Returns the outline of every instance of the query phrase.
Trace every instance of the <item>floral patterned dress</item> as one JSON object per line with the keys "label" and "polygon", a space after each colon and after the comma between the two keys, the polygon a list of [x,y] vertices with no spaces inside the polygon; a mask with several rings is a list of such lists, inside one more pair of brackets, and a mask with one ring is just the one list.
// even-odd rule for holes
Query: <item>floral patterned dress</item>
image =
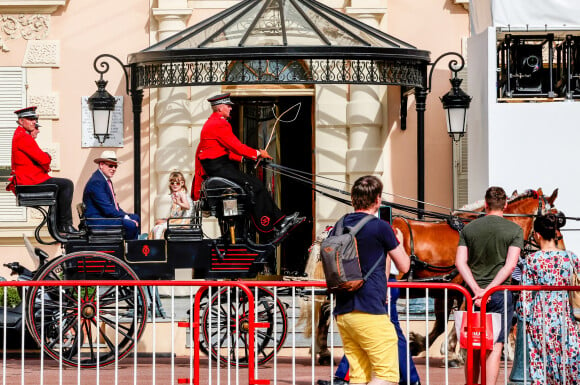
{"label": "floral patterned dress", "polygon": [[[526,331],[530,362],[530,378],[533,385],[556,384],[580,384],[580,324],[573,319],[567,291],[523,291],[516,306],[516,310],[519,318],[526,323]],[[573,263],[580,272],[580,266],[578,258],[574,253],[567,251],[539,251],[527,257],[523,268],[522,285],[544,285],[555,286],[570,285]]]}

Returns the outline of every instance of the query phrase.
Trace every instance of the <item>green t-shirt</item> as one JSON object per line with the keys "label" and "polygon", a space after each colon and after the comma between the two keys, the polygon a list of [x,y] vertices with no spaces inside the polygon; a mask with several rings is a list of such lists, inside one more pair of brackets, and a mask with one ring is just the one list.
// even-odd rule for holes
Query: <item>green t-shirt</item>
{"label": "green t-shirt", "polygon": [[[468,247],[468,259],[467,263],[471,270],[475,280],[481,288],[487,287],[495,277],[501,268],[505,265],[508,249],[511,245],[523,249],[523,230],[519,225],[504,218],[494,215],[488,215],[470,222],[460,233],[459,245]],[[503,284],[509,283],[507,279]]]}

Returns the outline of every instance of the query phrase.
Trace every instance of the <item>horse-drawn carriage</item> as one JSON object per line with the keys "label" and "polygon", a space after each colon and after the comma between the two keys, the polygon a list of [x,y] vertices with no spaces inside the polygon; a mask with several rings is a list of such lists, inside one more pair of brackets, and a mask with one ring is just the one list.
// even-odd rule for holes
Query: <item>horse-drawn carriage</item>
{"label": "horse-drawn carriage", "polygon": [[[46,222],[51,237],[61,243],[64,253],[48,262],[46,253],[37,248],[35,252],[40,258],[40,266],[31,279],[37,281],[83,281],[83,286],[60,286],[56,285],[34,286],[27,291],[23,304],[23,317],[29,332],[47,354],[71,366],[92,367],[108,365],[128,354],[142,335],[147,319],[148,299],[143,286],[135,285],[89,286],[91,280],[106,280],[125,281],[157,279],[170,280],[175,279],[175,268],[193,268],[194,278],[226,279],[253,278],[267,266],[270,271],[275,270],[274,248],[287,234],[280,235],[267,243],[257,243],[252,239],[247,211],[252,199],[251,193],[229,180],[214,177],[205,180],[190,223],[174,225],[170,217],[164,240],[125,240],[120,224],[90,226],[90,218],[84,218],[81,210],[80,235],[64,237],[56,231],[57,185],[16,186],[17,205],[38,209],[43,215],[43,220],[36,229],[35,238],[41,243],[40,231]],[[256,334],[256,349],[260,352],[258,362],[266,362],[282,345],[286,336],[286,314],[284,304],[265,288],[257,288],[254,294],[256,307],[250,310],[248,298],[242,291],[231,288],[222,288],[203,298],[200,316],[202,324],[202,348],[223,361],[229,361],[228,356],[236,355],[236,364],[248,365],[247,349],[225,352],[219,344],[234,332],[237,344],[247,344],[247,314],[254,309],[258,321],[269,324],[265,331]],[[214,239],[205,236],[201,226],[204,213],[216,216],[222,235]],[[238,314],[235,326],[219,321]]]}

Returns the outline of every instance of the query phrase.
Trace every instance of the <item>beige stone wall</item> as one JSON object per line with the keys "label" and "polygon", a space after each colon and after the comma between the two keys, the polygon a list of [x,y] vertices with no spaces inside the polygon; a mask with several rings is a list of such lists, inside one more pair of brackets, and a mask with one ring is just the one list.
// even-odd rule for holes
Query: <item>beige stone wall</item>
{"label": "beige stone wall", "polygon": [[[388,0],[388,11],[381,23],[381,29],[394,36],[421,49],[430,51],[432,61],[445,52],[454,51],[461,53],[465,56],[467,52],[462,52],[462,38],[469,37],[469,23],[468,12],[462,4],[444,0],[426,1]],[[425,117],[425,201],[451,208],[453,199],[452,184],[452,152],[451,139],[447,136],[443,110],[439,97],[449,91],[451,74],[447,66],[447,61],[442,60],[434,70],[432,91],[427,98],[427,106]],[[387,114],[388,125],[384,126],[386,145],[384,155],[384,179],[386,186],[391,186],[393,192],[403,196],[416,197],[417,188],[416,181],[416,115],[414,97],[410,96],[408,104],[407,131],[402,132],[400,128],[399,113],[400,92],[398,87],[389,87],[386,101],[390,108]],[[410,204],[408,200],[396,199],[401,203]]]}
{"label": "beige stone wall", "polygon": [[[39,107],[41,129],[38,139],[39,145],[50,150],[53,156],[53,176],[70,178],[75,184],[74,205],[82,201],[82,191],[87,180],[96,168],[93,161],[101,152],[103,148],[81,148],[81,97],[91,95],[96,89],[94,82],[99,77],[93,68],[93,61],[100,53],[111,53],[125,63],[127,54],[138,51],[149,45],[150,2],[139,0],[105,0],[96,2],[74,1],[40,0],[35,2],[23,1],[9,2],[15,6],[3,5],[0,9],[0,19],[3,27],[0,36],[0,66],[26,67],[28,105],[35,105]],[[115,188],[122,207],[128,211],[133,211],[133,124],[130,99],[125,92],[125,81],[122,69],[116,62],[110,62],[111,68],[104,78],[109,81],[107,89],[111,94],[124,97],[124,148],[116,149],[119,157],[123,162],[115,178]],[[0,263],[17,260],[30,264],[22,240],[23,233],[33,239],[33,229],[38,220],[38,215],[29,209],[29,223],[12,223],[0,222]],[[149,133],[148,94],[146,90],[141,134],[142,146],[141,156],[143,165],[142,194],[143,216],[149,218]],[[52,255],[57,255],[60,251],[57,246],[42,247]],[[12,17],[19,22],[10,24],[16,28],[5,28]],[[34,27],[29,24],[29,20],[44,20]],[[0,267],[0,275],[7,276],[7,271]],[[76,225],[79,219],[72,215]]]}

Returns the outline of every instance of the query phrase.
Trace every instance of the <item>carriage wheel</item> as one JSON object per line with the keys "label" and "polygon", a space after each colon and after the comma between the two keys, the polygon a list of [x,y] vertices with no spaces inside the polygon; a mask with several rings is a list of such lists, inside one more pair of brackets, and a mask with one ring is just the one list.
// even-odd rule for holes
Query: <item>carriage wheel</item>
{"label": "carriage wheel", "polygon": [[[49,356],[57,360],[61,358],[64,364],[86,368],[109,365],[129,353],[142,334],[146,323],[146,297],[141,286],[98,286],[98,292],[96,286],[71,286],[45,286],[43,287],[32,287],[27,295],[27,305],[26,324],[33,337]],[[100,252],[77,252],[60,257],[48,263],[35,275],[34,280],[58,281],[67,280],[138,280],[137,276],[127,264],[115,257]],[[135,307],[135,297],[138,303]]]}
{"label": "carriage wheel", "polygon": [[[212,356],[222,362],[244,367],[248,366],[249,343],[248,332],[249,327],[248,320],[249,311],[254,310],[249,308],[247,295],[240,289],[233,287],[222,289],[213,296],[207,307],[203,310],[201,323],[203,328],[201,345],[207,350],[211,350]],[[255,322],[269,323],[268,328],[255,328],[255,350],[258,364],[267,363],[274,355],[274,350],[279,351],[283,345],[287,334],[287,318],[285,306],[278,297],[275,304],[273,293],[263,288],[258,288],[257,295],[255,290],[251,290],[255,295]]]}

